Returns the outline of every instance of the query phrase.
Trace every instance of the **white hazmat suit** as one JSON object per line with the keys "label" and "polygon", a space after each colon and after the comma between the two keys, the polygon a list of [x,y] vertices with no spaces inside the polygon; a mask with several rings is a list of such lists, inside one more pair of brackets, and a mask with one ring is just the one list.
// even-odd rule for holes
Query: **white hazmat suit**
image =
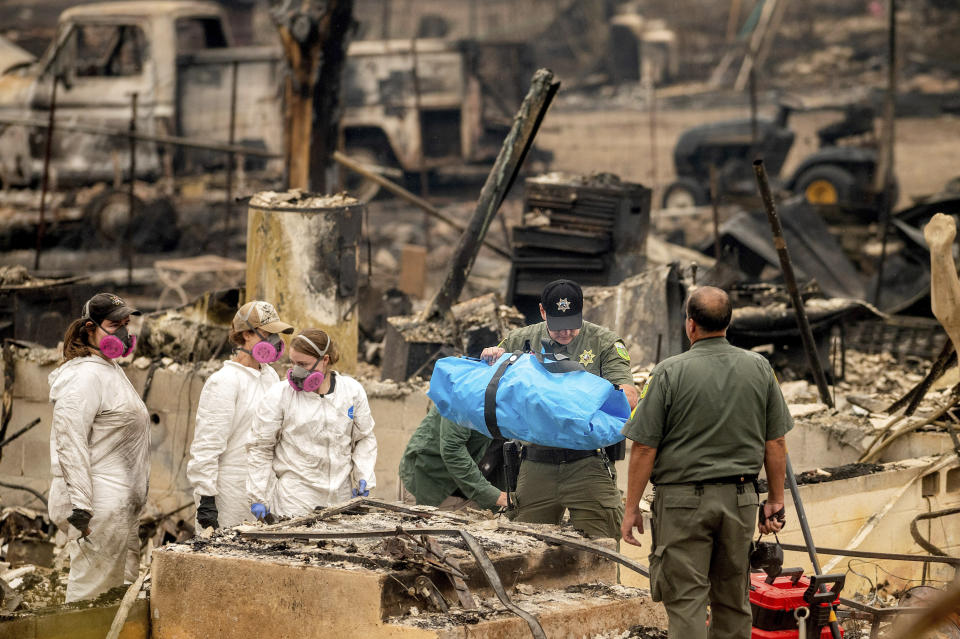
{"label": "white hazmat suit", "polygon": [[279,382],[279,376],[273,368],[266,364],[261,364],[259,370],[231,361],[226,361],[221,369],[209,377],[200,396],[196,418],[195,433],[191,448],[191,458],[187,467],[187,477],[194,490],[196,500],[205,495],[215,496],[219,526],[230,527],[254,519],[249,509],[250,504],[246,489],[248,469],[246,449],[255,414],[261,400],[268,389]]}
{"label": "white hazmat suit", "polygon": [[[298,516],[310,513],[317,506],[328,506],[350,500],[352,486],[363,478],[371,490],[376,484],[374,472],[377,450],[373,421],[365,392],[359,382],[346,375],[334,373],[331,391],[325,395],[295,391],[286,380],[268,389],[257,411],[248,450],[249,473],[247,487],[251,501],[265,504],[278,516]],[[270,479],[275,476],[276,484],[269,490]]]}
{"label": "white hazmat suit", "polygon": [[[139,566],[139,517],[146,501],[150,467],[150,446],[149,415],[145,405],[119,365],[98,356],[71,359],[49,374],[50,399],[54,404],[51,438],[51,473],[53,477],[49,498],[49,514],[53,522],[68,534],[71,565],[66,594],[66,602],[92,598],[112,588],[136,580]],[[77,539],[80,533],[66,521],[74,508],[92,512],[88,537]]]}

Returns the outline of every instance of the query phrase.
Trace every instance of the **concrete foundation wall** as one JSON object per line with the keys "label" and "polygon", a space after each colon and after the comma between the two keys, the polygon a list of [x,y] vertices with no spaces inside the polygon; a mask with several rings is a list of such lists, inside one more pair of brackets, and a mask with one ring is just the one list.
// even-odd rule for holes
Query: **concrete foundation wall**
{"label": "concrete foundation wall", "polygon": [[[146,403],[151,415],[151,471],[149,504],[161,512],[169,512],[193,500],[192,491],[186,479],[186,470],[193,433],[197,404],[206,377],[191,370],[162,368],[155,372]],[[50,484],[50,430],[53,406],[48,401],[49,388],[47,378],[55,365],[28,359],[19,359],[15,362],[13,394],[13,412],[8,431],[9,435],[39,416],[41,423],[2,449],[0,464],[0,482],[22,485],[46,494]],[[395,499],[398,490],[397,468],[408,439],[427,411],[428,401],[423,391],[400,393],[394,388],[378,391],[378,385],[371,385],[368,390],[378,444],[377,476],[379,485],[370,493],[376,497]],[[21,505],[44,510],[38,500],[28,492],[0,487],[0,504]],[[148,372],[128,366],[125,371],[141,395]]]}
{"label": "concrete foundation wall", "polygon": [[[278,639],[301,639],[335,637],[432,637],[452,639],[456,637],[518,638],[531,636],[525,621],[512,617],[461,625],[450,622],[446,628],[421,629],[406,623],[411,601],[401,601],[405,588],[397,588],[398,581],[411,582],[418,572],[376,572],[355,566],[350,568],[291,563],[241,557],[179,552],[169,548],[153,552],[151,607],[152,635],[155,639],[212,639],[254,636],[268,629],[269,636]],[[663,626],[666,620],[662,608],[645,597],[634,597],[620,601],[602,600],[541,606],[537,614],[548,637],[587,637],[612,630],[623,631],[636,624]],[[569,551],[563,566],[550,565],[546,554],[532,559],[541,570],[524,573],[524,583],[535,583],[538,588],[558,587],[560,593],[565,585],[596,582],[601,572],[609,583],[615,578],[616,568],[604,560],[602,566],[585,556]],[[490,597],[493,593],[477,584],[477,568],[463,563],[473,595]],[[507,581],[512,563],[496,565],[502,580]],[[561,572],[586,560],[590,560],[562,579]]]}

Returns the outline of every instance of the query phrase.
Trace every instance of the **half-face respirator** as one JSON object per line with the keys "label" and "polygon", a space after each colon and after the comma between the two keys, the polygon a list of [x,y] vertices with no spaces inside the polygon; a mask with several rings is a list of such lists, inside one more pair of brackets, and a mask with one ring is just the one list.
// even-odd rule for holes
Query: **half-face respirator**
{"label": "half-face respirator", "polygon": [[293,339],[301,339],[308,343],[318,355],[316,361],[310,369],[297,365],[287,371],[287,381],[295,391],[301,391],[312,392],[317,390],[323,383],[325,376],[323,372],[315,370],[327,352],[330,344],[330,338],[328,337],[326,347],[321,350],[308,338],[303,335],[298,335]]}
{"label": "half-face respirator", "polygon": [[242,319],[261,340],[249,351],[245,349],[236,349],[241,351],[248,352],[258,363],[271,363],[275,362],[281,358],[285,351],[285,345],[279,334],[275,333],[269,333],[265,335],[257,328],[250,323],[249,318],[255,306],[251,305],[246,314]]}
{"label": "half-face respirator", "polygon": [[103,355],[109,359],[115,359],[128,356],[135,350],[137,341],[136,335],[129,333],[126,326],[121,326],[112,332],[107,331],[100,323],[93,320],[89,315],[89,300],[85,305],[83,311],[83,318],[93,323],[105,333],[107,333],[99,342],[97,347]]}
{"label": "half-face respirator", "polygon": [[285,345],[279,334],[273,333],[264,336],[259,330],[255,330],[257,336],[262,339],[252,348],[251,353],[255,360],[261,363],[271,363],[280,359],[283,355],[285,351]]}

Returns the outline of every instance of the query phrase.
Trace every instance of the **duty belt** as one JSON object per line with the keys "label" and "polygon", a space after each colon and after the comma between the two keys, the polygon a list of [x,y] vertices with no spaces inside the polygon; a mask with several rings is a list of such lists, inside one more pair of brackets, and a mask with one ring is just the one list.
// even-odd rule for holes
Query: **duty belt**
{"label": "duty belt", "polygon": [[593,456],[601,455],[599,450],[577,450],[545,447],[527,444],[523,446],[522,458],[533,462],[557,464],[567,463]]}
{"label": "duty belt", "polygon": [[757,474],[742,474],[736,475],[684,482],[676,482],[668,483],[664,482],[656,483],[657,486],[671,486],[675,485],[682,486],[697,486],[710,485],[733,484],[745,484],[750,483],[757,484]]}

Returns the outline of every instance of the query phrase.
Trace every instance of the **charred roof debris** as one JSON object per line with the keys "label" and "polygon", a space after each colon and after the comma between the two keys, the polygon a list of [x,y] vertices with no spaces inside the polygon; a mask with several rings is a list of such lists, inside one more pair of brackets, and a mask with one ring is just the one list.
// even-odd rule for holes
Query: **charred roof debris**
{"label": "charred roof debris", "polygon": [[[569,277],[583,285],[583,318],[619,334],[636,386],[643,388],[656,364],[691,347],[684,329],[686,297],[699,286],[720,286],[733,300],[730,343],[760,353],[772,364],[796,428],[786,436],[797,492],[787,498],[788,527],[779,536],[786,582],[812,576],[843,584],[834,609],[845,638],[960,636],[957,572],[960,556],[960,396],[954,222],[960,215],[960,180],[954,167],[958,96],[956,31],[960,13],[950,2],[789,3],[784,0],[719,3],[607,0],[350,0],[302,3],[197,1],[82,3],[57,0],[0,6],[0,637],[121,636],[130,637],[227,637],[269,630],[278,636],[666,637],[667,615],[649,592],[650,500],[643,500],[644,551],[584,537],[569,525],[521,524],[489,511],[411,506],[397,471],[406,443],[431,405],[425,394],[438,359],[478,356],[514,329],[540,320],[539,293],[552,280]],[[238,347],[231,337],[236,309],[249,299],[272,300],[284,322],[322,328],[339,347],[340,367],[366,389],[379,446],[374,493],[298,516],[206,532],[198,527],[187,468],[203,384]],[[49,519],[52,410],[46,376],[60,364],[63,334],[91,295],[115,290],[144,313],[129,324],[138,341],[135,353],[117,361],[149,413],[151,480],[138,528],[140,563],[137,582],[66,605],[71,539]],[[768,608],[754,607],[756,636],[800,636],[792,611],[769,629]],[[625,460],[610,471],[625,487]]]}

